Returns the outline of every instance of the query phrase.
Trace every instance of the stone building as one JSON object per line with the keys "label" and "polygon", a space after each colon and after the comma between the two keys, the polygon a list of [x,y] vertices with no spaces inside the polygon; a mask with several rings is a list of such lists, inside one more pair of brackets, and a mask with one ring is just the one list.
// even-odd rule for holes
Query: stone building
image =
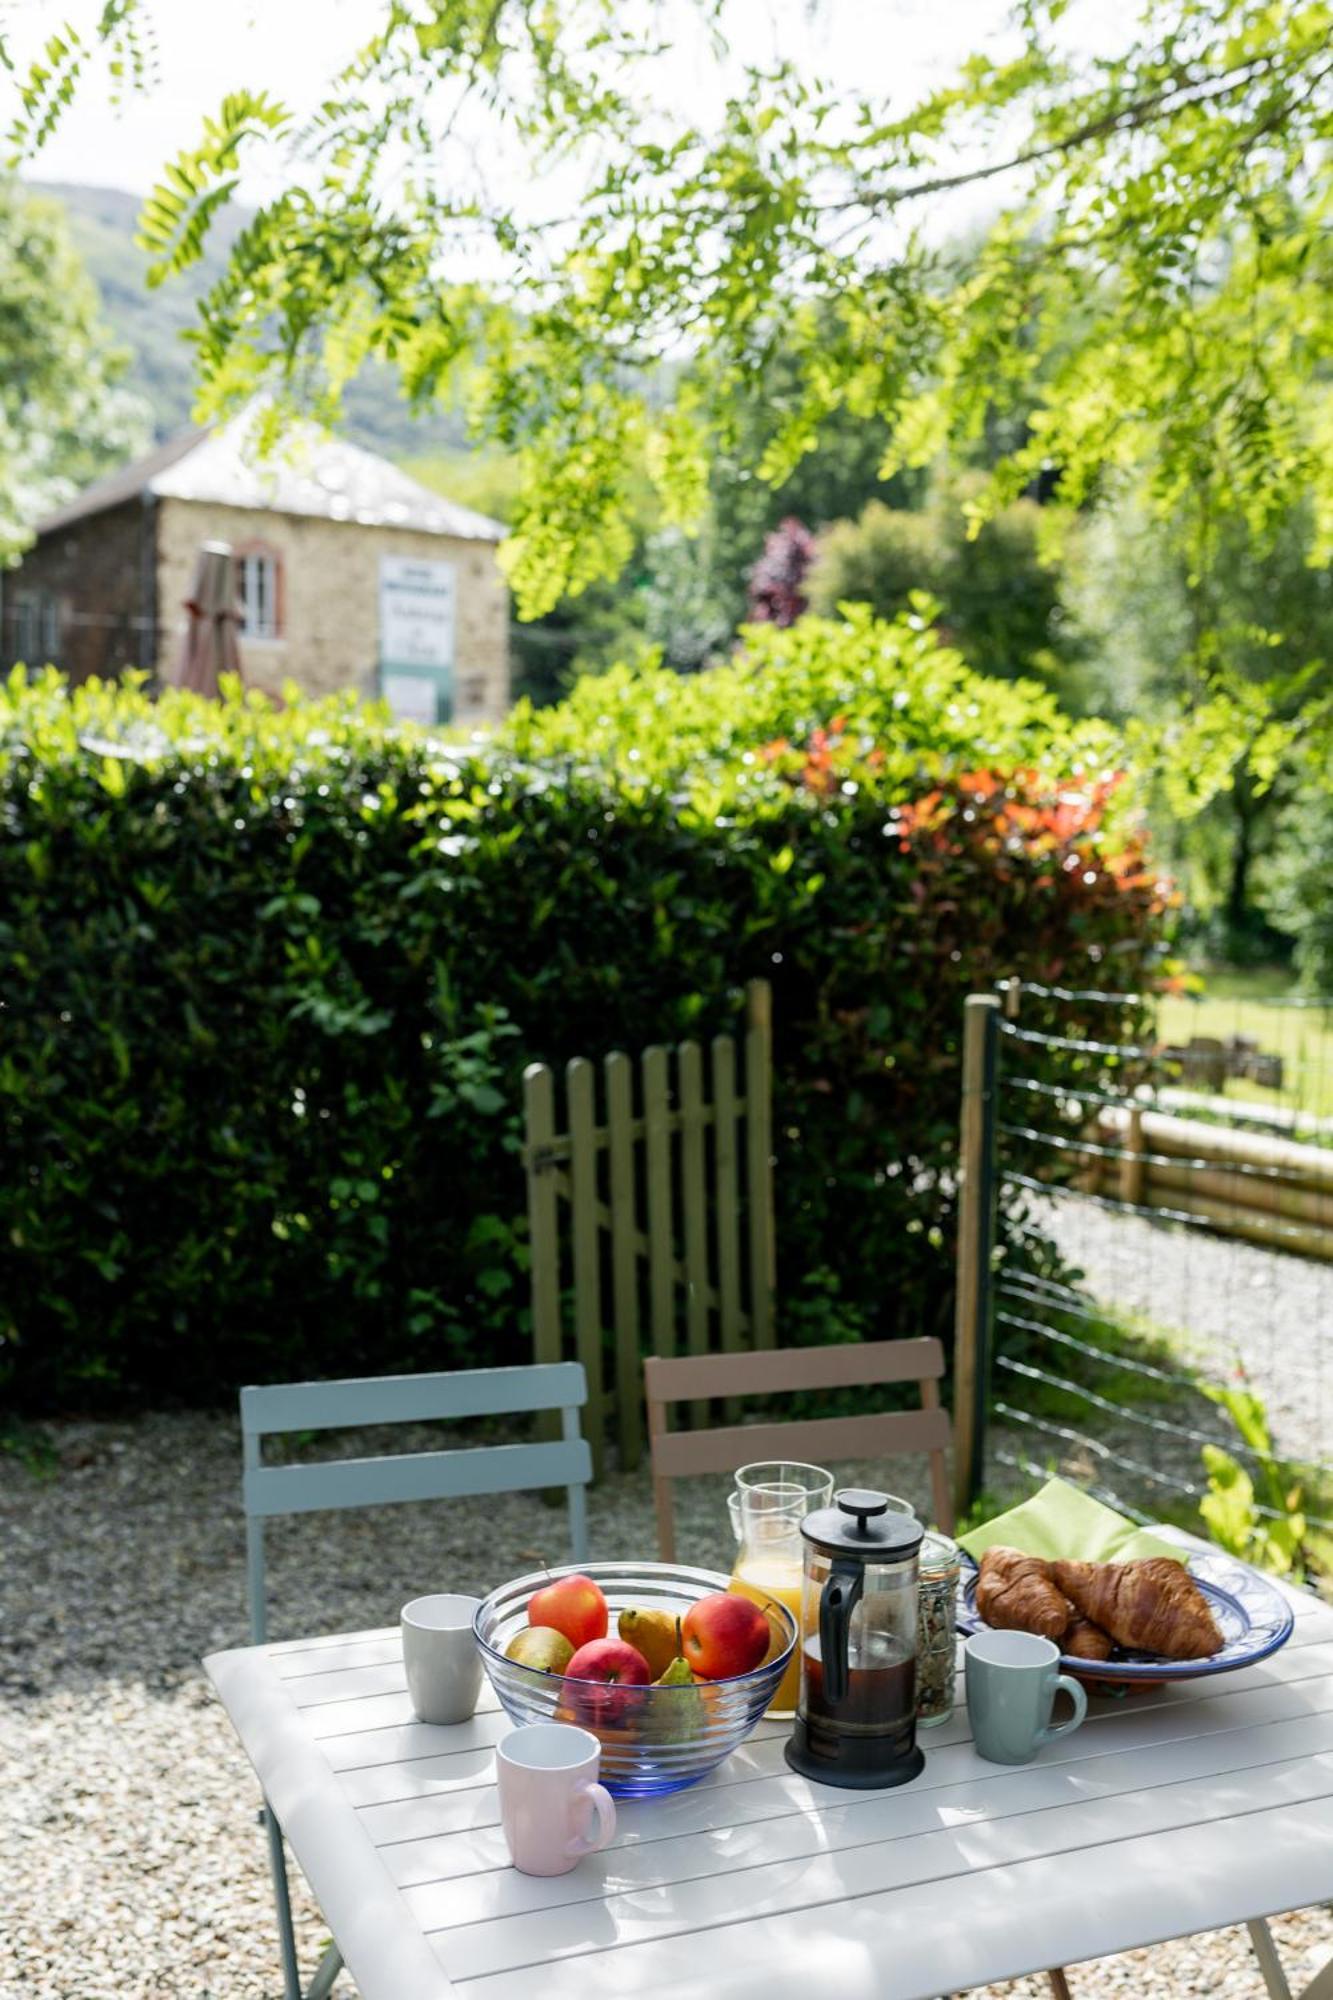
{"label": "stone building", "polygon": [[250,421],[243,416],[217,429],[192,431],[90,487],[37,526],[35,543],[0,585],[0,644],[5,662],[54,663],[76,681],[138,665],[168,679],[184,618],[184,601],[200,544],[225,540],[235,552],[245,678],[276,693],[288,679],[310,694],[345,688],[385,695],[397,711],[427,722],[497,720],[509,705],[508,593],[495,557],[502,526],[429,490],[377,455],[305,427],[288,436],[270,459],[260,459],[250,444]]}

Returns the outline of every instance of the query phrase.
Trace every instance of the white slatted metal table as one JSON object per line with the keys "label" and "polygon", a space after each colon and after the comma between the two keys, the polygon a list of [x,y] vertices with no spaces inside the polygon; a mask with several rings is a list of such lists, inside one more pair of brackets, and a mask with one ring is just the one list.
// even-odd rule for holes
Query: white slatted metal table
{"label": "white slatted metal table", "polygon": [[1220,1678],[1093,1702],[1089,1723],[1020,1770],[995,1767],[975,1755],[964,1708],[926,1735],[927,1769],[910,1787],[876,1794],[842,1792],[798,1778],[782,1758],[787,1725],[765,1724],[706,1782],[662,1800],[621,1804],[615,1844],[561,1879],[527,1879],[508,1865],[493,1783],[492,1745],[510,1726],[488,1690],[469,1724],[435,1729],[411,1718],[396,1630],[217,1653],[205,1664],[365,2000],[608,2000],[706,1991],[712,2000],[800,2000],[835,1990],[842,2000],[916,2000],[1333,1899],[1333,1611],[1295,1591],[1296,1631],[1271,1660]]}

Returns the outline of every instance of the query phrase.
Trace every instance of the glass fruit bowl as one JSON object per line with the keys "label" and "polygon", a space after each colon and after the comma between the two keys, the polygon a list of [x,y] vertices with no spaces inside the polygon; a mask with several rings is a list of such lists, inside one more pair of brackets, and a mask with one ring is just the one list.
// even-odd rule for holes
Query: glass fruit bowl
{"label": "glass fruit bowl", "polygon": [[474,1627],[483,1664],[504,1710],[517,1723],[563,1720],[591,1730],[602,1743],[600,1780],[614,1796],[628,1798],[664,1795],[694,1783],[716,1768],[750,1733],[773,1699],[796,1641],[796,1623],[786,1607],[774,1601],[763,1607],[774,1636],[768,1657],[759,1668],[732,1678],[681,1686],[609,1686],[537,1670],[505,1658],[505,1649],[527,1624],[527,1606],[532,1594],[559,1575],[585,1574],[597,1583],[607,1599],[610,1634],[614,1636],[621,1609],[660,1609],[682,1618],[696,1600],[728,1589],[728,1577],[701,1569],[654,1563],[598,1563],[537,1572],[508,1582],[489,1595],[475,1614]]}

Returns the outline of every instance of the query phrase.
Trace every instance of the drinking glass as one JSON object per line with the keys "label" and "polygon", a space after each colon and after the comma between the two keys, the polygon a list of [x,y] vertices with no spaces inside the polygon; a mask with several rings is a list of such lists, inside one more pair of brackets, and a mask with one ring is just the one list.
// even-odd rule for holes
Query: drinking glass
{"label": "drinking glass", "polygon": [[[771,1600],[783,1603],[800,1625],[802,1562],[800,1524],[807,1514],[829,1503],[833,1486],[832,1475],[821,1468],[797,1462],[761,1462],[741,1468],[735,1475],[736,1487],[728,1502],[738,1547],[731,1587],[762,1605]],[[793,1713],[799,1685],[800,1653],[799,1644],[767,1713],[783,1715]]]}
{"label": "drinking glass", "polygon": [[[795,1462],[760,1462],[742,1468],[734,1475],[735,1488],[728,1498],[728,1510],[734,1543],[739,1545],[743,1540],[742,1494],[745,1490],[760,1487],[776,1490],[772,1506],[790,1504],[797,1508],[797,1518],[832,1504],[833,1476],[819,1467]],[[915,1517],[914,1505],[900,1496],[885,1495],[889,1511]]]}

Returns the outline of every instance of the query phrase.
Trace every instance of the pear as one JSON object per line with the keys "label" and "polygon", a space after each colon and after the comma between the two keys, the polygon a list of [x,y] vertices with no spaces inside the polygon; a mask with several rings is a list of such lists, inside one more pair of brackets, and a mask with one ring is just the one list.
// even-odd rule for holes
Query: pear
{"label": "pear", "polygon": [[567,1637],[550,1627],[527,1627],[517,1633],[505,1650],[505,1657],[528,1668],[552,1674],[562,1674],[574,1655],[575,1649]]}
{"label": "pear", "polygon": [[703,1697],[698,1690],[693,1672],[683,1655],[678,1652],[654,1685],[675,1691],[668,1698],[653,1705],[652,1739],[659,1744],[683,1745],[702,1735],[707,1725],[707,1716]]}
{"label": "pear", "polygon": [[619,1637],[638,1651],[648,1663],[654,1681],[660,1681],[679,1652],[678,1637],[679,1620],[672,1614],[662,1609],[641,1609],[629,1608],[619,1613],[618,1626]]}
{"label": "pear", "polygon": [[673,1686],[691,1686],[695,1684],[694,1673],[684,1658],[678,1655],[674,1658],[664,1673],[660,1676],[655,1685],[664,1687]]}

